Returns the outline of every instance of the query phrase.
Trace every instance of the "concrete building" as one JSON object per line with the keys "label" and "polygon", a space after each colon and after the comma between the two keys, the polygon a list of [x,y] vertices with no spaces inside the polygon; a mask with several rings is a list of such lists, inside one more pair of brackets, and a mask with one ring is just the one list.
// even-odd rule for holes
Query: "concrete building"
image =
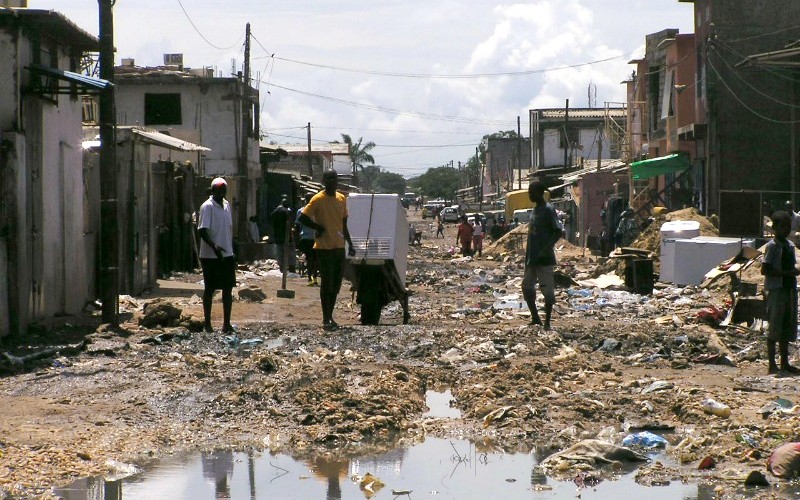
{"label": "concrete building", "polygon": [[545,170],[557,170],[560,175],[571,167],[580,164],[582,160],[619,158],[622,145],[620,139],[610,132],[610,119],[624,128],[627,117],[626,109],[619,107],[608,107],[606,108],[559,108],[530,110],[531,165],[534,175],[543,174]]}
{"label": "concrete building", "polygon": [[79,314],[86,303],[95,299],[93,274],[97,241],[97,220],[91,210],[84,187],[92,173],[84,170],[82,162],[81,95],[104,87],[108,82],[79,75],[81,58],[87,53],[99,51],[98,39],[81,29],[57,12],[22,8],[0,9],[0,65],[4,70],[0,75],[0,335],[25,333],[33,322],[49,327],[56,316]]}
{"label": "concrete building", "polygon": [[309,171],[309,148],[307,144],[284,144],[278,145],[262,143],[261,147],[262,153],[282,151],[286,153],[271,161],[264,163],[269,173],[288,173],[297,176],[310,176],[312,180],[320,181],[323,172],[327,170],[335,170],[339,175],[341,182],[349,183],[352,176],[352,163],[349,153],[348,145],[343,143],[317,143],[311,145],[311,171]]}
{"label": "concrete building", "polygon": [[529,139],[523,138],[503,138],[489,137],[487,141],[485,161],[486,165],[483,184],[484,188],[484,197],[494,194],[527,187],[528,179],[531,169],[531,143]]}
{"label": "concrete building", "polygon": [[785,49],[800,40],[800,2],[788,2],[781,0],[680,0],[694,5],[697,67],[697,76],[693,91],[697,113],[696,124],[707,126],[707,135],[703,139],[705,150],[705,173],[704,198],[707,212],[720,214],[720,231],[725,234],[739,234],[746,230],[739,223],[760,227],[759,212],[765,203],[778,203],[788,199],[799,202],[800,176],[798,162],[798,132],[800,121],[797,73],[762,61],[748,59],[752,56]]}
{"label": "concrete building", "polygon": [[[215,77],[212,70],[207,68],[191,69],[183,67],[181,54],[165,54],[165,66],[153,67],[137,67],[132,59],[123,59],[123,64],[115,68],[117,121],[121,125],[138,125],[209,148],[201,157],[196,169],[200,176],[235,178],[240,189],[235,191],[229,186],[228,198],[234,202],[234,231],[242,237],[239,226],[246,230],[246,217],[256,213],[257,189],[261,182],[261,168],[259,158],[259,104],[258,91],[245,83],[241,77]],[[241,199],[246,197],[246,205],[242,211]]]}
{"label": "concrete building", "polygon": [[[207,178],[197,178],[193,163],[179,159],[209,152],[207,148],[148,129],[122,126],[117,128],[116,137],[117,189],[118,195],[119,289],[121,294],[136,295],[156,285],[156,280],[174,271],[191,271],[197,267],[193,240],[192,215],[202,201],[196,195],[197,191],[204,192],[209,183]],[[84,141],[84,171],[95,172],[99,170],[99,141]],[[92,213],[99,213],[100,205],[99,180],[87,183],[87,198],[93,206]],[[198,182],[202,187],[197,190]]]}
{"label": "concrete building", "polygon": [[[652,168],[653,162],[647,164],[650,168],[648,172],[638,172],[636,163],[633,168],[638,179],[634,184],[635,208],[655,205],[677,208],[690,205],[699,198],[703,184],[705,126],[697,123],[695,108],[696,59],[694,34],[680,34],[677,29],[667,29],[646,36],[645,54],[643,58],[631,61],[637,67],[632,77],[626,81],[628,104],[627,134],[629,143],[627,154],[622,156],[630,162],[648,159],[665,158],[660,169]],[[670,156],[679,152],[686,160],[676,161]],[[674,166],[678,170],[665,172],[667,164]]]}

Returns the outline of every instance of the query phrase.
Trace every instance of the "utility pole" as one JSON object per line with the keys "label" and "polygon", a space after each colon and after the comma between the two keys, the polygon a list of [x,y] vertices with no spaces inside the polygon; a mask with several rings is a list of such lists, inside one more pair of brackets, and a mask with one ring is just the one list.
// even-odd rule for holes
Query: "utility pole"
{"label": "utility pole", "polygon": [[522,189],[522,185],[521,181],[522,175],[522,169],[521,152],[522,154],[521,145],[522,141],[521,132],[521,125],[520,116],[517,116],[517,131],[518,135],[517,142],[517,155],[518,177],[518,189]]}
{"label": "utility pole", "polygon": [[246,23],[246,30],[244,56],[244,72],[242,80],[241,111],[242,115],[241,138],[241,150],[239,158],[239,165],[238,172],[240,177],[239,192],[238,217],[238,233],[239,237],[242,241],[246,241],[249,184],[248,167],[248,150],[250,130],[252,123],[251,113],[252,109],[250,90],[250,40],[251,36],[250,23]]}
{"label": "utility pole", "polygon": [[311,143],[311,125],[308,121],[307,128],[307,163],[309,175],[313,181],[312,154]]}
{"label": "utility pole", "polygon": [[458,170],[459,184],[459,188],[463,188],[464,187],[463,185],[462,170],[462,166],[461,161],[458,161]]}
{"label": "utility pole", "polygon": [[475,150],[476,152],[476,166],[478,170],[480,176],[479,183],[479,191],[478,195],[479,201],[479,211],[483,212],[483,199],[484,175],[484,171],[485,165],[480,165],[479,154],[479,150],[477,146]]}
{"label": "utility pole", "polygon": [[101,227],[100,232],[100,290],[102,321],[105,323],[118,324],[119,276],[119,250],[116,154],[115,125],[116,127],[114,80],[114,63],[113,0],[98,0],[99,12],[100,54],[99,55],[100,77],[112,83],[100,91],[99,102],[100,121],[99,128],[101,144],[100,151],[100,189],[101,193],[100,214]]}
{"label": "utility pole", "polygon": [[597,164],[597,168],[598,173],[601,169],[601,164],[603,144],[603,125],[598,125],[598,149]]}
{"label": "utility pole", "polygon": [[568,166],[568,151],[570,146],[569,141],[568,127],[569,109],[569,99],[566,99],[565,109],[564,126],[564,164],[565,170]]}

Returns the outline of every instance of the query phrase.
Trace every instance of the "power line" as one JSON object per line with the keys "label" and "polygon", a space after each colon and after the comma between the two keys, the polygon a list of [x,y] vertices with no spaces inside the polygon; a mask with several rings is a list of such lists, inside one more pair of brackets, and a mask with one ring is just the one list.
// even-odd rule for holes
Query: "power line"
{"label": "power line", "polygon": [[400,129],[390,128],[392,129],[382,128],[345,127],[335,127],[315,126],[314,129],[326,129],[341,130],[345,129],[362,131],[379,132],[414,133],[444,135],[469,135],[473,136],[478,134],[480,132],[460,131],[442,131],[420,130]]}
{"label": "power line", "polygon": [[341,99],[303,91],[286,87],[273,83],[272,87],[284,90],[341,104],[393,114],[453,122],[460,123],[479,124],[501,126],[511,124],[509,122],[498,120],[485,120],[465,118],[447,115],[441,115],[412,111],[406,111],[374,105]]}
{"label": "power line", "polygon": [[586,62],[549,68],[506,72],[467,74],[436,74],[414,73],[387,72],[372,70],[341,67],[316,63],[301,61],[273,55],[263,56],[274,59],[297,64],[319,68],[353,73],[406,78],[439,79],[466,79],[496,77],[511,76],[523,76],[537,74],[598,64],[618,59],[624,57],[622,55]]}
{"label": "power line", "polygon": [[786,102],[772,96],[754,86],[754,85],[745,79],[718,51],[717,53],[720,57],[720,59],[731,71],[734,75],[754,91],[760,95],[778,104],[794,108],[800,108],[800,105],[795,104]]}
{"label": "power line", "polygon": [[425,148],[429,149],[436,148],[441,148],[454,147],[476,145],[474,144],[480,143],[481,138],[476,140],[464,143],[451,144],[437,145],[392,145],[388,144],[376,143],[376,147],[395,148]]}
{"label": "power line", "polygon": [[777,120],[766,116],[758,112],[745,103],[731,88],[713,64],[709,58],[708,64],[717,76],[722,84],[724,85],[731,94],[742,106],[753,114],[766,121],[781,124],[791,124],[800,123],[800,120]]}
{"label": "power line", "polygon": [[[753,66],[757,67],[779,78],[789,81],[794,82],[796,78],[792,75],[788,75],[774,69],[774,68],[754,62]],[[722,40],[714,40],[719,43],[714,44],[714,47],[721,47],[736,56],[742,60],[746,60],[748,57],[739,52]]]}
{"label": "power line", "polygon": [[800,29],[800,25],[780,29],[771,32],[754,35],[747,37],[729,40],[726,41],[730,42],[737,42],[746,41],[773,35],[791,30]]}
{"label": "power line", "polygon": [[[481,141],[478,139],[473,141],[451,144],[441,144],[409,145],[400,145],[376,143],[375,148],[424,148],[425,150],[432,149],[466,146],[473,146]],[[267,136],[275,136],[303,140],[307,140],[307,138],[288,134],[272,133],[266,133]],[[312,142],[325,143],[334,143],[339,142],[323,139],[318,139],[312,138]]]}
{"label": "power line", "polygon": [[[376,132],[409,133],[415,133],[435,135],[465,135],[474,136],[482,133],[483,132],[469,131],[447,131],[425,130],[402,129],[392,128],[372,128],[364,127],[342,126],[313,126],[312,128],[316,130],[350,130]],[[301,126],[277,128],[266,127],[262,127],[263,130],[280,130],[305,129],[306,125]]]}
{"label": "power line", "polygon": [[197,33],[207,44],[216,49],[223,51],[229,50],[233,48],[241,42],[242,38],[240,37],[235,43],[228,47],[221,47],[214,44],[206,38],[196,25],[189,15],[182,3],[181,0],[176,0],[185,16],[191,25]]}

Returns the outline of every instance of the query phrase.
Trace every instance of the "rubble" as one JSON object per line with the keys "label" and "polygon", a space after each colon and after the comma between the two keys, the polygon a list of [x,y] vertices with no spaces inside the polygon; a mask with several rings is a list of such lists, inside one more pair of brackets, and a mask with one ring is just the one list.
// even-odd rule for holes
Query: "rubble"
{"label": "rubble", "polygon": [[[563,245],[552,331],[530,326],[527,305],[521,298],[522,258],[519,253],[495,253],[491,258],[454,260],[443,242],[425,237],[423,245],[412,247],[408,282],[413,323],[403,326],[400,307],[386,307],[381,326],[359,326],[357,306],[343,288],[335,313],[342,327],[335,334],[320,334],[317,287],[296,286],[299,296],[287,307],[257,293],[280,285],[269,260],[238,270],[240,287],[233,314],[238,329],[233,336],[195,331],[202,313],[198,273],[179,276],[194,287],[181,295],[150,298],[123,297],[124,329],[91,326],[85,333],[87,349],[63,350],[81,338],[55,332],[47,344],[10,346],[0,357],[0,368],[15,375],[0,379],[0,453],[18,458],[0,464],[1,484],[65,483],[76,477],[104,473],[108,462],[138,463],[142,456],[217,445],[262,448],[300,454],[332,449],[344,454],[374,446],[390,447],[427,436],[491,437],[507,447],[532,444],[561,453],[545,470],[585,484],[607,479],[604,463],[641,456],[637,450],[618,449],[625,437],[647,431],[668,441],[662,452],[672,459],[670,467],[656,462],[641,466],[636,479],[645,484],[661,484],[675,478],[693,482],[712,473],[724,490],[741,486],[750,471],[765,470],[764,460],[774,448],[800,434],[799,392],[792,380],[767,376],[762,322],[734,315],[729,290],[714,284],[681,287],[659,282],[649,296],[626,290],[617,274],[591,279],[604,261]],[[460,419],[425,419],[425,392],[440,385],[449,388]],[[724,403],[731,410],[727,419],[703,411],[705,399]],[[722,322],[697,314],[705,309],[725,314]],[[37,352],[48,353],[37,360],[15,362]],[[102,440],[82,430],[102,428]],[[67,413],[70,425],[54,417]],[[16,430],[25,424],[25,440]]]}

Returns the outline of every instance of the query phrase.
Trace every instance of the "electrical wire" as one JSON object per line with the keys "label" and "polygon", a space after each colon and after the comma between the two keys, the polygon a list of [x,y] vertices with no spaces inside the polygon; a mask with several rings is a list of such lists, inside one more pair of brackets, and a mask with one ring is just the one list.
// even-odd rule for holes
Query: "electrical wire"
{"label": "electrical wire", "polygon": [[421,118],[453,122],[458,123],[478,124],[500,126],[507,126],[513,124],[510,121],[473,119],[447,115],[441,115],[412,111],[407,111],[352,101],[312,93],[286,87],[273,83],[273,87],[295,93],[350,106],[404,116],[411,116]]}
{"label": "electrical wire", "polygon": [[773,35],[791,30],[800,29],[800,25],[784,28],[775,31],[751,36],[742,38],[727,40],[729,42],[738,42],[747,41],[755,39]]}
{"label": "electrical wire", "polygon": [[[549,68],[517,71],[509,72],[487,73],[465,74],[436,74],[414,73],[386,72],[363,69],[349,68],[302,61],[273,55],[263,56],[275,59],[296,64],[320,68],[353,73],[405,78],[434,79],[464,79],[517,76],[524,76],[580,67],[598,64],[618,59],[624,57],[622,55],[586,62]],[[258,57],[252,59],[261,59]]]}
{"label": "electrical wire", "polygon": [[353,127],[338,127],[314,126],[315,129],[324,129],[337,130],[346,129],[362,131],[377,132],[415,133],[437,135],[469,135],[473,136],[478,134],[478,132],[460,131],[442,131],[420,130],[398,129],[393,128],[389,129],[385,128],[375,128]]}
{"label": "electrical wire", "polygon": [[718,51],[715,51],[723,63],[730,69],[732,73],[755,92],[760,95],[778,104],[789,107],[796,108],[800,108],[800,105],[786,102],[772,96],[754,86],[754,85],[745,79]]}
{"label": "electrical wire", "polygon": [[780,124],[793,124],[800,123],[800,120],[777,120],[766,116],[753,109],[742,100],[731,88],[713,64],[709,58],[708,63],[709,66],[717,76],[719,80],[739,103],[746,109],[756,116],[768,122]]}
{"label": "electrical wire", "polygon": [[689,53],[673,63],[660,67],[656,70],[646,72],[641,75],[646,77],[647,75],[656,74],[668,69],[674,68],[682,62],[687,58],[696,54]]}
{"label": "electrical wire", "polygon": [[[443,148],[466,146],[474,146],[475,144],[480,142],[480,139],[472,141],[452,144],[436,144],[432,145],[428,144],[424,145],[400,145],[376,143],[375,147],[377,148],[381,147],[386,148],[424,148],[425,150]],[[265,136],[275,136],[289,138],[306,141],[307,137],[294,136],[289,134],[269,133],[265,133]],[[323,139],[312,138],[312,142],[331,144],[337,142]]]}
{"label": "electrical wire", "polygon": [[[772,67],[755,62],[751,64],[779,78],[793,82],[795,81],[795,75],[789,75],[777,70]],[[721,47],[736,56],[742,60],[746,60],[749,56],[744,55],[723,41],[719,40],[715,40],[714,48]]]}
{"label": "electrical wire", "polygon": [[197,33],[207,44],[216,49],[223,51],[227,51],[233,48],[241,43],[242,37],[239,38],[235,43],[228,47],[221,47],[216,45],[210,41],[204,35],[199,29],[189,15],[187,11],[181,1],[182,0],[176,0],[185,16],[191,25]]}

